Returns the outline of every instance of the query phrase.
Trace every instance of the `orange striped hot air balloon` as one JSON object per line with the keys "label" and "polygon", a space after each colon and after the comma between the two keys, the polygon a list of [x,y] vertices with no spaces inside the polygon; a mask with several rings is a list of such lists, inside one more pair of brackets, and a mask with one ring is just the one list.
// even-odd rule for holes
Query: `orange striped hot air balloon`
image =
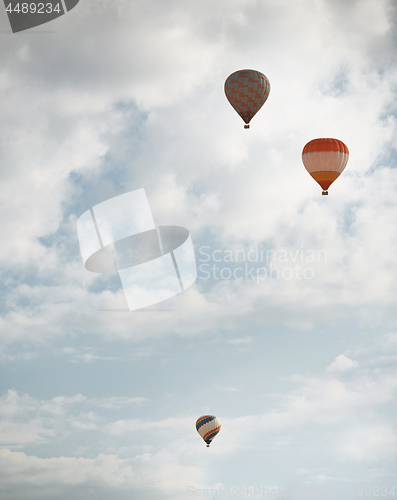
{"label": "orange striped hot air balloon", "polygon": [[328,187],[336,180],[346,167],[349,157],[349,151],[346,145],[341,141],[337,139],[327,138],[320,138],[309,141],[302,150],[302,158],[304,166],[310,174],[323,189],[322,195],[328,195]]}
{"label": "orange striped hot air balloon", "polygon": [[227,79],[224,86],[226,97],[232,106],[245,122],[244,128],[248,129],[250,121],[263,105],[269,96],[270,88],[270,83],[265,75],[258,71],[246,69],[237,71],[231,74]]}

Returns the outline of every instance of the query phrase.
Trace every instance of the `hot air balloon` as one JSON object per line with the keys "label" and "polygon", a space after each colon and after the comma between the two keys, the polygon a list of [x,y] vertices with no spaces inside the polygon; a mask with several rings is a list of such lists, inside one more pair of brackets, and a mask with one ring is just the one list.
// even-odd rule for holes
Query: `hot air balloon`
{"label": "hot air balloon", "polygon": [[219,432],[221,427],[220,420],[216,416],[210,415],[204,415],[199,418],[196,422],[196,427],[197,431],[202,438],[207,444],[207,447],[209,447],[212,441]]}
{"label": "hot air balloon", "polygon": [[242,118],[245,123],[244,128],[248,129],[250,121],[263,105],[269,96],[270,90],[270,83],[266,76],[260,72],[253,70],[246,69],[237,71],[230,75],[225,82],[225,93],[228,100],[232,106]]}
{"label": "hot air balloon", "polygon": [[328,195],[328,187],[336,180],[346,167],[349,157],[349,151],[346,145],[340,140],[329,138],[318,138],[307,143],[303,149],[302,154],[302,160],[305,167],[310,174],[323,189],[322,195]]}

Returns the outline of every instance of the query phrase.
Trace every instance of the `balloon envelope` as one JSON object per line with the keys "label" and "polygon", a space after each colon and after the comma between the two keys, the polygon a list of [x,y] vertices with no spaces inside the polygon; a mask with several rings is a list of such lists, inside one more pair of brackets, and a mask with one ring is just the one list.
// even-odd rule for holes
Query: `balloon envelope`
{"label": "balloon envelope", "polygon": [[323,189],[323,194],[328,194],[327,191],[330,185],[336,180],[346,167],[349,157],[349,151],[346,145],[341,141],[337,139],[327,138],[318,138],[307,143],[304,147],[302,153],[302,160],[305,167],[310,174]]}
{"label": "balloon envelope", "polygon": [[197,431],[202,438],[207,444],[208,447],[211,442],[219,432],[221,427],[220,420],[215,416],[211,415],[204,415],[199,418],[196,422],[196,427]]}
{"label": "balloon envelope", "polygon": [[246,69],[237,71],[231,74],[227,79],[225,83],[225,93],[227,98],[232,106],[242,118],[246,124],[244,128],[249,128],[249,123],[253,117],[263,105],[269,96],[270,88],[270,83],[266,76],[260,72],[253,70]]}

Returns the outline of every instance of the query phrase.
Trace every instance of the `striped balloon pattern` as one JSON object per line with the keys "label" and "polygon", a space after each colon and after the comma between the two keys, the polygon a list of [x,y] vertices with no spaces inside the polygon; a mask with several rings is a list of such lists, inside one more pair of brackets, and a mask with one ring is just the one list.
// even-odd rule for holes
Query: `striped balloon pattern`
{"label": "striped balloon pattern", "polygon": [[197,431],[202,438],[207,444],[207,447],[209,447],[212,441],[219,432],[221,427],[220,420],[216,416],[210,415],[204,415],[199,418],[196,422],[196,427]]}
{"label": "striped balloon pattern", "polygon": [[328,194],[327,190],[330,186],[340,175],[346,167],[349,157],[349,151],[346,145],[341,141],[337,139],[327,138],[319,138],[309,141],[304,147],[302,153],[302,158],[304,166],[310,174],[323,189],[323,194]]}
{"label": "striped balloon pattern", "polygon": [[245,122],[244,128],[249,128],[249,123],[254,116],[264,104],[268,97],[270,92],[270,83],[267,77],[260,72],[253,70],[246,69],[237,71],[231,74],[227,79],[225,83],[225,93],[227,98],[232,106]]}

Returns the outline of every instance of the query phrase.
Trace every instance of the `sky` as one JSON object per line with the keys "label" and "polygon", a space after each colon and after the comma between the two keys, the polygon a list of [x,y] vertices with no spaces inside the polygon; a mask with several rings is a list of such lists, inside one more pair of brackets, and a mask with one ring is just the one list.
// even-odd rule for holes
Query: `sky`
{"label": "sky", "polygon": [[[397,312],[397,141],[397,4],[389,0],[81,0],[73,10],[49,23],[13,35],[4,7],[0,9],[0,174],[1,178],[0,427],[0,500],[103,500],[272,497],[286,499],[397,495]],[[115,196],[144,188],[156,224],[187,227],[195,247],[197,282],[182,293],[157,305],[158,311],[117,312],[127,304],[118,275],[91,273],[84,268],[77,233],[77,219],[92,207]],[[351,154],[346,169],[325,197],[302,165],[301,150],[312,138],[335,137],[347,145]],[[265,73],[271,83],[270,97],[247,129],[224,95],[224,80],[236,70],[249,68]],[[195,430],[196,418],[206,414],[217,415],[223,427],[208,449]]]}

